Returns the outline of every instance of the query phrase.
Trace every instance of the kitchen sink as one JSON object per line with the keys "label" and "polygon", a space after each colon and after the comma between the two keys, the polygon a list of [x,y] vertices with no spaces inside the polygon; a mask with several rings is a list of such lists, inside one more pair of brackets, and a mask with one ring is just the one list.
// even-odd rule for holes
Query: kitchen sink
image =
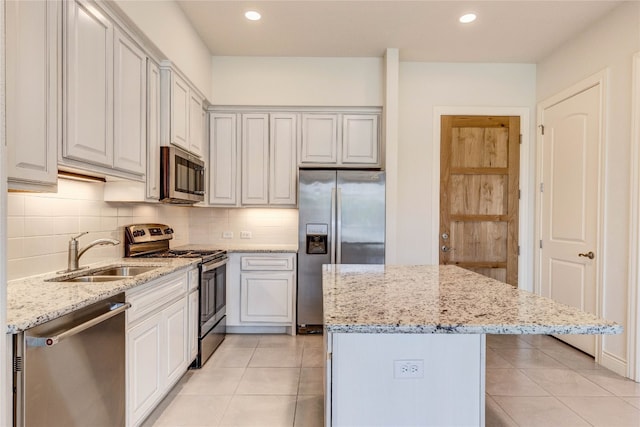
{"label": "kitchen sink", "polygon": [[93,275],[89,276],[82,276],[61,280],[63,282],[107,282],[121,280],[129,276],[116,276],[112,275],[110,276]]}
{"label": "kitchen sink", "polygon": [[123,276],[127,277],[136,276],[148,272],[159,267],[156,266],[118,266],[116,267],[112,267],[101,269],[91,273],[91,276]]}
{"label": "kitchen sink", "polygon": [[88,271],[83,274],[67,278],[55,278],[47,280],[53,282],[107,282],[121,280],[133,277],[153,270],[159,268],[159,266],[156,265],[152,266],[114,266],[106,267],[92,271]]}

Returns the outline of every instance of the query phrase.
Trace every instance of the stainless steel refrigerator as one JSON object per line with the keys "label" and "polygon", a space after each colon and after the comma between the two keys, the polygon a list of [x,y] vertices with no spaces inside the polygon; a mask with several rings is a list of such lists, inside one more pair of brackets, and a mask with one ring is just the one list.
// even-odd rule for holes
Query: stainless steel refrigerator
{"label": "stainless steel refrigerator", "polygon": [[299,333],[321,332],[323,320],[322,309],[322,264],[383,264],[385,259],[385,172],[375,171],[347,170],[299,170],[299,234],[297,296],[297,324]]}

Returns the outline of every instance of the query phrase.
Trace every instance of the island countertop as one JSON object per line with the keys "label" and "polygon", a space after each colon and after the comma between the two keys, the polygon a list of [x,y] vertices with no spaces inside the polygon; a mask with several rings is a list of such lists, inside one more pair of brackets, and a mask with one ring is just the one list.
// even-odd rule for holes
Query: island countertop
{"label": "island countertop", "polygon": [[433,266],[423,265],[407,266],[385,265],[323,265],[323,305],[325,329],[330,332],[341,333],[433,333],[482,334],[615,334],[623,332],[621,326],[580,310],[531,293],[456,266]]}

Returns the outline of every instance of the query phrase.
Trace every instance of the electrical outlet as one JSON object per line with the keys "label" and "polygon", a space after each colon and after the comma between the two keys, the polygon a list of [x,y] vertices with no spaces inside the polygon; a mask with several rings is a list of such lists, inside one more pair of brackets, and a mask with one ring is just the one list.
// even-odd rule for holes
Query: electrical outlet
{"label": "electrical outlet", "polygon": [[252,237],[252,235],[251,231],[241,231],[240,234],[240,238],[243,239],[251,239]]}
{"label": "electrical outlet", "polygon": [[225,239],[232,239],[233,237],[233,232],[231,231],[224,231],[222,234],[222,238]]}
{"label": "electrical outlet", "polygon": [[394,360],[394,378],[399,379],[407,379],[424,378],[424,360]]}

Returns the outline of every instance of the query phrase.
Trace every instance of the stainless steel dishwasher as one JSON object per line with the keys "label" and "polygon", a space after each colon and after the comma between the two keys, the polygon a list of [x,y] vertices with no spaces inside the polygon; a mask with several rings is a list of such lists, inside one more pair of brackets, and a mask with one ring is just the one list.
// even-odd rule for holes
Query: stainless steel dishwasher
{"label": "stainless steel dishwasher", "polygon": [[16,426],[99,426],[112,427],[125,425],[125,311],[130,305],[125,302],[124,294],[120,294],[14,335],[14,342],[14,416]]}

